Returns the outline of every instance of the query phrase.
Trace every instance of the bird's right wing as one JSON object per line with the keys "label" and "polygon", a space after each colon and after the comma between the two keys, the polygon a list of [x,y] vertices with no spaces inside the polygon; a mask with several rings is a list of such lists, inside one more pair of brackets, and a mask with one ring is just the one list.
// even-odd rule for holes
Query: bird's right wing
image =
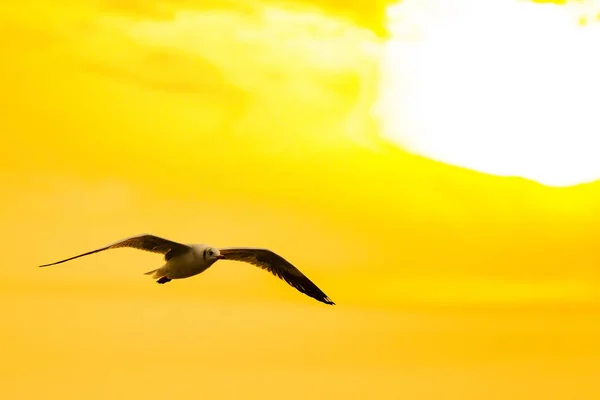
{"label": "bird's right wing", "polygon": [[128,247],[156,253],[164,254],[166,261],[176,255],[184,253],[190,250],[189,246],[152,235],[148,234],[143,234],[124,239],[104,247],[71,257],[63,260],[48,264],[42,265],[39,267],[45,267],[61,263],[81,257],[110,249],[125,247]]}
{"label": "bird's right wing", "polygon": [[268,249],[250,248],[224,248],[219,251],[225,260],[232,260],[245,262],[257,266],[270,272],[275,276],[283,280],[299,291],[321,302],[331,305],[336,305],[333,301],[307,277],[296,267],[279,255]]}

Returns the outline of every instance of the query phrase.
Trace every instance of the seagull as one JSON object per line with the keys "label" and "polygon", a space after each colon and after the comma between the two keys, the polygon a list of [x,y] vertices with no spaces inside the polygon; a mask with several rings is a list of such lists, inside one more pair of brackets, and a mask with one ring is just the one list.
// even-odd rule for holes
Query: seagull
{"label": "seagull", "polygon": [[162,254],[166,262],[162,267],[145,273],[145,275],[150,275],[160,284],[164,284],[174,279],[183,279],[202,273],[220,259],[240,261],[248,263],[266,270],[287,283],[302,293],[328,305],[336,305],[332,300],[298,269],[282,257],[268,249],[235,247],[221,249],[203,244],[183,244],[149,234],[142,234],[123,239],[107,246],[52,263],[39,266],[44,267],[58,264],[88,255],[111,249],[126,247]]}

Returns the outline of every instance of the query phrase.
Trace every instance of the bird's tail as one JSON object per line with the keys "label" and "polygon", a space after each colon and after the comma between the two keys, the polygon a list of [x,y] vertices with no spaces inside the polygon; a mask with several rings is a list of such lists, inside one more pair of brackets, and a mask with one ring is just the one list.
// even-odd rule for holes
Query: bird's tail
{"label": "bird's tail", "polygon": [[157,269],[144,273],[144,275],[153,275],[152,278],[156,279],[162,277],[158,275],[160,275],[159,269],[161,268]]}

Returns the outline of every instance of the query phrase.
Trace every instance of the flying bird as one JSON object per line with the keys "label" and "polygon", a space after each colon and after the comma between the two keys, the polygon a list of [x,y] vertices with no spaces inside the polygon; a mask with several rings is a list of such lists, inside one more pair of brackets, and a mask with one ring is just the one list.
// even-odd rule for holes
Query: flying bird
{"label": "flying bird", "polygon": [[52,263],[39,266],[44,267],[58,264],[88,255],[111,249],[128,247],[156,253],[163,254],[166,262],[162,267],[145,273],[145,275],[150,275],[160,284],[164,284],[174,279],[183,279],[202,273],[217,261],[222,259],[246,262],[266,270],[287,283],[299,291],[325,304],[336,305],[333,301],[307,277],[298,269],[282,257],[268,249],[235,247],[225,248],[217,248],[203,244],[183,244],[149,234],[142,234],[121,240],[107,246]]}

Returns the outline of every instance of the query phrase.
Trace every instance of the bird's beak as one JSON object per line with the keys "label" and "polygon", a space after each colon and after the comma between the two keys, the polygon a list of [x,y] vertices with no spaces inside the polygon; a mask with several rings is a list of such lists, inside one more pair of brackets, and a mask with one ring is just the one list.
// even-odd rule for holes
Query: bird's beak
{"label": "bird's beak", "polygon": [[219,255],[218,254],[217,259],[224,259],[226,258],[222,255]]}

